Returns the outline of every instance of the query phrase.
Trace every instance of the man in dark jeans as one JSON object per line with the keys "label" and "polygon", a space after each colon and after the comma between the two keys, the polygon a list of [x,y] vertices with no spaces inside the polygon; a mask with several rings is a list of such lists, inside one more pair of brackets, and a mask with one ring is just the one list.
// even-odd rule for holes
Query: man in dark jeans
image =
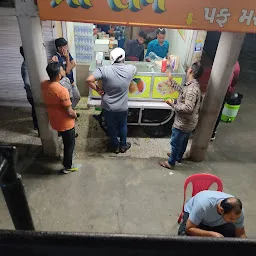
{"label": "man in dark jeans", "polygon": [[198,122],[199,114],[202,98],[200,87],[198,80],[203,72],[203,68],[199,62],[196,62],[188,69],[187,74],[187,83],[183,86],[178,85],[172,78],[171,73],[167,72],[170,86],[180,93],[178,100],[169,99],[165,102],[169,105],[175,110],[175,119],[172,130],[171,141],[171,146],[172,152],[168,154],[169,158],[168,161],[160,161],[159,164],[163,167],[169,169],[174,169],[177,162],[181,162],[187,146],[190,134],[196,127]]}
{"label": "man in dark jeans", "polygon": [[[116,48],[110,53],[111,65],[101,67],[88,77],[86,81],[87,83],[92,89],[97,91],[102,97],[102,108],[104,112],[105,120],[107,127],[108,134],[110,138],[110,151],[116,153],[124,153],[131,147],[131,143],[127,143],[127,126],[128,104],[128,92],[129,86],[136,72],[136,67],[132,65],[128,65],[124,64],[125,56],[124,50],[120,48]],[[99,88],[96,82],[98,80],[103,80],[103,88]],[[118,137],[120,137],[120,142],[118,138]]]}
{"label": "man in dark jeans", "polygon": [[72,166],[72,161],[75,144],[75,120],[77,117],[76,112],[72,108],[72,104],[70,100],[70,96],[68,90],[59,83],[62,78],[62,68],[59,63],[53,62],[48,64],[46,70],[50,79],[50,80],[42,82],[41,86],[42,88],[42,93],[47,109],[49,119],[51,125],[53,129],[59,132],[62,137],[64,146],[64,158],[63,163],[64,167],[60,173],[62,174],[66,174],[77,171],[79,168]]}
{"label": "man in dark jeans", "polygon": [[186,204],[184,208],[185,214],[184,212],[183,221],[179,228],[178,235],[182,235],[210,237],[220,238],[225,237],[233,237],[246,238],[244,226],[244,213],[241,201],[231,195],[222,192],[214,191],[210,191],[209,190],[200,192],[189,200]]}
{"label": "man in dark jeans", "polygon": [[39,128],[37,119],[36,114],[33,97],[32,94],[30,83],[27,66],[25,60],[24,51],[22,45],[20,48],[20,54],[21,54],[23,58],[23,62],[21,68],[21,74],[24,84],[24,88],[26,91],[27,99],[30,104],[32,108],[32,115],[34,130],[38,130],[38,134],[39,132]]}

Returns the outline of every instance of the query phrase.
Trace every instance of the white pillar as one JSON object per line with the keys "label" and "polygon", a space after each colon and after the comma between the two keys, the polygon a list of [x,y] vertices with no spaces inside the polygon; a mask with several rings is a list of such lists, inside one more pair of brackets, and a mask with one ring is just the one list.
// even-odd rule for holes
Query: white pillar
{"label": "white pillar", "polygon": [[244,40],[245,34],[243,33],[238,33],[222,32],[215,58],[213,65],[211,74],[206,95],[204,101],[200,114],[198,126],[197,126],[192,144],[190,154],[190,158],[194,161],[203,161],[205,157],[210,139],[218,116],[227,91],[229,85],[229,81],[235,64],[239,56],[242,45]]}
{"label": "white pillar", "polygon": [[46,71],[47,61],[46,52],[43,39],[41,23],[40,19],[38,15],[37,7],[34,0],[16,0],[16,14],[19,25],[22,43],[24,50],[25,57],[28,68],[28,70],[31,86],[33,97],[35,104],[36,112],[39,125],[41,139],[44,153],[49,156],[58,155],[59,151],[59,146],[57,133],[50,126],[45,106],[43,102],[41,91],[41,81],[48,79]]}

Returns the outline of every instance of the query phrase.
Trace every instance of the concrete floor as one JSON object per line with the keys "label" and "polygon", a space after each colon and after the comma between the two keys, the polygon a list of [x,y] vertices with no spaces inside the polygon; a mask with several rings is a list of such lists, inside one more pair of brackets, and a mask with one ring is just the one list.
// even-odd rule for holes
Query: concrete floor
{"label": "concrete floor", "polygon": [[[255,94],[256,88],[252,85],[239,83],[238,91],[244,94],[244,100],[236,122],[232,124],[221,124],[218,131],[216,141],[210,145],[206,160],[202,163],[195,163],[187,162],[171,172],[158,166],[157,161],[164,157],[169,148],[169,138],[157,139],[148,138],[140,132],[139,136],[133,131],[130,140],[134,143],[131,151],[126,154],[117,156],[105,153],[106,138],[91,116],[93,111],[89,111],[80,106],[81,118],[78,124],[79,137],[76,148],[77,156],[75,163],[82,164],[82,168],[79,172],[64,176],[56,176],[56,171],[61,168],[60,163],[50,162],[40,157],[34,158],[35,154],[39,148],[40,140],[36,138],[36,133],[31,130],[32,125],[29,116],[28,110],[12,109],[0,108],[2,114],[0,128],[1,142],[18,143],[23,146],[21,151],[25,156],[23,163],[19,164],[36,228],[37,230],[52,231],[71,231],[146,234],[157,234],[161,235],[176,234],[178,226],[177,221],[182,202],[183,184],[186,177],[195,173],[205,172],[217,175],[223,180],[225,191],[239,197],[244,204],[246,219],[246,231],[250,237],[256,237],[256,227],[254,223],[256,212],[255,186],[256,174],[256,159],[255,155],[256,141],[256,122],[252,113],[256,106]],[[0,228],[11,229],[13,226],[1,194],[0,195]],[[29,150],[25,146],[29,146]]]}

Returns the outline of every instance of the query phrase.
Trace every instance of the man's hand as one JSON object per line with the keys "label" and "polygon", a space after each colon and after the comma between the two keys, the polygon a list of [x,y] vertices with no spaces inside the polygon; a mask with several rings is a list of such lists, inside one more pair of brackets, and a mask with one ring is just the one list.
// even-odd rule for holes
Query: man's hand
{"label": "man's hand", "polygon": [[171,106],[174,104],[174,100],[172,99],[168,99],[164,101],[166,102],[166,103]]}
{"label": "man's hand", "polygon": [[52,57],[51,61],[54,62],[58,62],[58,57],[56,55]]}
{"label": "man's hand", "polygon": [[63,51],[63,56],[67,57],[65,58],[68,59],[69,57],[69,51],[65,49]]}
{"label": "man's hand", "polygon": [[236,231],[236,237],[241,238],[247,238],[244,227],[242,228],[236,228],[235,233]]}
{"label": "man's hand", "polygon": [[106,93],[101,89],[97,87],[97,90],[96,90],[99,95],[102,96]]}
{"label": "man's hand", "polygon": [[77,119],[77,115],[75,109],[74,111],[71,105],[67,107],[65,107],[67,113],[69,117],[73,119]]}
{"label": "man's hand", "polygon": [[110,35],[114,35],[115,31],[114,33],[114,28],[112,28],[108,31]]}
{"label": "man's hand", "polygon": [[220,233],[209,231],[204,230],[199,228],[197,224],[196,226],[190,219],[188,219],[186,225],[186,232],[189,236],[193,236],[210,237],[223,238],[223,234],[222,236]]}
{"label": "man's hand", "polygon": [[168,76],[169,81],[172,81],[172,74],[170,70],[167,70],[166,72],[167,78]]}
{"label": "man's hand", "polygon": [[87,85],[88,84],[90,88],[98,92],[99,95],[102,96],[105,94],[104,90],[103,90],[100,88],[99,88],[97,84],[98,84],[98,80],[97,82],[95,78],[91,73],[91,76],[90,74],[86,80]]}
{"label": "man's hand", "polygon": [[211,237],[218,238],[223,238],[225,237],[221,234],[216,232],[211,232]]}

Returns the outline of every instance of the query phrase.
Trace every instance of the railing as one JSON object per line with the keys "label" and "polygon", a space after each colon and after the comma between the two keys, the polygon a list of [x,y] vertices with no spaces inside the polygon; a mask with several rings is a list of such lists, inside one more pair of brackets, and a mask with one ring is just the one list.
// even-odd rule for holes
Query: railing
{"label": "railing", "polygon": [[16,147],[12,146],[0,146],[0,185],[9,211],[15,228],[17,230],[34,230],[33,222],[29,208],[23,184],[22,185],[21,175],[16,173],[15,166],[17,159],[17,151]]}

